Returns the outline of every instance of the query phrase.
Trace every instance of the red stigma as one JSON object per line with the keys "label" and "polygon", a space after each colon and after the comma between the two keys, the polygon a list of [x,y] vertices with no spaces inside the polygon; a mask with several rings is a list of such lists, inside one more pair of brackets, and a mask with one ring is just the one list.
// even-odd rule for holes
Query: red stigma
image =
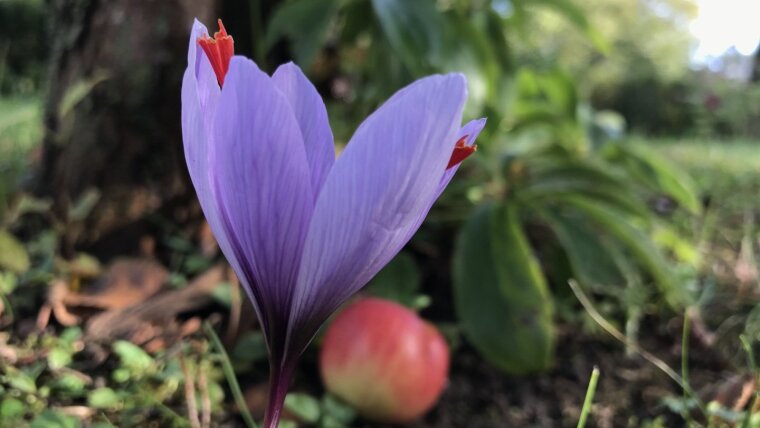
{"label": "red stigma", "polygon": [[465,135],[457,141],[446,169],[449,169],[459,164],[477,150],[477,145],[468,146],[466,145],[467,135]]}
{"label": "red stigma", "polygon": [[206,35],[199,37],[197,41],[199,45],[203,50],[208,58],[220,86],[223,86],[225,76],[229,68],[229,64],[231,59],[234,54],[234,42],[232,36],[228,35],[220,18],[218,21],[219,31],[216,32],[213,39]]}

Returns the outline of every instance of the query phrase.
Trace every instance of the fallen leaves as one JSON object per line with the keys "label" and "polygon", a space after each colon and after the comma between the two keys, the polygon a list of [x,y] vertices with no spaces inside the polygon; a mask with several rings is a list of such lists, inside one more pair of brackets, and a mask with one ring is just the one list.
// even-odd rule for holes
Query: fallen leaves
{"label": "fallen leaves", "polygon": [[51,312],[59,323],[65,326],[72,326],[80,324],[82,316],[75,314],[83,308],[90,308],[106,310],[125,308],[140,303],[160,291],[168,278],[168,271],[155,261],[143,259],[120,259],[111,264],[102,275],[92,282],[81,292],[75,291],[79,286],[80,281],[98,272],[99,268],[90,260],[81,257],[67,265],[68,280],[56,279],[50,284],[47,301],[40,310],[37,320],[37,326],[40,330],[48,324]]}
{"label": "fallen leaves", "polygon": [[236,283],[233,272],[221,265],[210,269],[181,289],[168,289],[169,273],[162,265],[151,259],[120,259],[111,263],[96,277],[77,290],[84,279],[91,278],[102,269],[86,257],[79,257],[59,269],[67,278],[58,278],[49,285],[47,299],[38,312],[36,327],[41,331],[48,325],[52,317],[63,326],[85,325],[85,339],[89,343],[108,343],[117,339],[125,339],[142,346],[149,352],[157,352],[185,337],[198,331],[201,327],[201,319],[197,317],[183,319],[180,315],[200,308],[212,302],[215,288],[222,283]]}

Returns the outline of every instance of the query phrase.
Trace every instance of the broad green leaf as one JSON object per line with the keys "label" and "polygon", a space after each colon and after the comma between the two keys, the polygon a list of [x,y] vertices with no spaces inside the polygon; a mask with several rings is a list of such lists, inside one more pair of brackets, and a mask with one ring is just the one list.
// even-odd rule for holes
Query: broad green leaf
{"label": "broad green leaf", "polygon": [[668,260],[646,231],[633,225],[624,213],[607,205],[578,196],[565,196],[561,198],[562,202],[575,207],[586,215],[599,227],[626,247],[641,266],[650,273],[668,303],[675,308],[681,308],[687,305],[692,299],[687,289],[679,283],[668,264]]}
{"label": "broad green leaf", "polygon": [[16,273],[22,273],[28,270],[30,266],[30,262],[28,254],[23,245],[11,234],[4,230],[0,230],[0,268],[4,268]]}
{"label": "broad green leaf", "polygon": [[265,48],[270,49],[281,37],[286,36],[291,44],[291,48],[297,62],[305,67],[311,64],[319,50],[323,46],[330,24],[344,1],[340,0],[298,0],[282,3],[275,11],[268,25],[265,37]]}
{"label": "broad green leaf", "polygon": [[320,418],[321,412],[319,400],[307,394],[297,393],[290,393],[286,396],[284,404],[285,408],[296,416],[300,420],[307,423],[316,423]]}
{"label": "broad green leaf", "polygon": [[476,211],[463,228],[456,245],[453,267],[453,284],[456,310],[466,336],[486,359],[495,366],[507,372],[520,374],[540,371],[546,369],[552,360],[555,336],[552,320],[553,308],[545,280],[521,227],[515,208],[506,205],[486,204]]}
{"label": "broad green leaf", "polygon": [[649,209],[641,200],[640,196],[634,192],[630,185],[621,177],[589,161],[559,160],[561,161],[535,165],[530,172],[530,179],[519,191],[519,198],[524,201],[542,200],[549,202],[555,201],[557,197],[569,195],[582,195],[616,207],[643,220],[647,220],[651,215]]}
{"label": "broad green leaf", "polygon": [[[570,262],[575,277],[582,284],[599,289],[621,285],[625,283],[625,279],[611,257],[608,246],[604,242],[606,238],[598,233],[589,225],[587,220],[580,216],[567,210],[544,209],[540,212],[540,216],[553,230]],[[619,287],[614,288],[619,291]]]}
{"label": "broad green leaf", "polygon": [[400,253],[384,268],[372,279],[367,288],[367,292],[375,296],[387,299],[393,300],[407,306],[413,306],[420,286],[420,275],[417,266],[412,257],[404,253]]}
{"label": "broad green leaf", "polygon": [[602,153],[609,161],[620,165],[627,170],[630,175],[641,184],[655,192],[663,193],[671,197],[692,213],[700,213],[701,205],[692,179],[686,174],[660,156],[643,148],[618,143],[607,145]]}
{"label": "broad green leaf", "polygon": [[441,17],[436,9],[435,1],[430,0],[372,0],[372,5],[381,27],[389,43],[402,59],[409,69],[418,73],[424,72],[428,65],[437,62],[441,47],[440,43],[443,38]]}

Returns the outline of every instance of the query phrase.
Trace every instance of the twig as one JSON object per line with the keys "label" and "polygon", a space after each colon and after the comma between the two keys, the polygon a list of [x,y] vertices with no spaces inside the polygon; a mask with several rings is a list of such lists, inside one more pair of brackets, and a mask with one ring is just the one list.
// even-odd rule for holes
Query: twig
{"label": "twig", "polygon": [[207,379],[205,371],[201,367],[198,372],[198,387],[201,397],[201,424],[202,428],[210,428],[211,424],[211,405],[210,396],[209,396]]}
{"label": "twig", "polygon": [[184,356],[179,359],[184,379],[184,389],[187,406],[188,419],[192,428],[200,428],[200,424],[195,391],[195,385],[192,374],[190,372]]}
{"label": "twig", "polygon": [[596,390],[598,380],[600,373],[599,369],[595,366],[592,371],[581,412],[577,426],[577,428],[584,428],[589,414],[591,410],[592,405]]}
{"label": "twig", "polygon": [[223,371],[227,380],[239,411],[245,423],[248,428],[258,428],[250,413],[238,383],[231,363],[229,357],[213,327],[207,321],[203,323],[204,331],[210,339],[220,356]]}
{"label": "twig", "polygon": [[591,302],[573,279],[567,282],[571,289],[588,314],[599,325],[609,334],[628,347],[659,369],[674,381],[693,398],[705,417],[709,414],[704,404],[685,381],[670,367],[662,360],[642,348],[637,344],[629,340],[597,311]]}
{"label": "twig", "polygon": [[[740,335],[740,340],[744,349],[747,354],[748,362],[750,366],[755,382],[757,382],[758,375],[756,362],[752,346],[750,342],[745,335]],[[755,406],[758,400],[758,393],[756,389],[742,421],[741,428],[749,428]]]}

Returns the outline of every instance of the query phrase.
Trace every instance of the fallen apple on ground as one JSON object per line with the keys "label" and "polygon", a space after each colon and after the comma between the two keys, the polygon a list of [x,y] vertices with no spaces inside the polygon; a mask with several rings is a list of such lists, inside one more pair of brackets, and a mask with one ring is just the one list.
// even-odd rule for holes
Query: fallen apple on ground
{"label": "fallen apple on ground", "polygon": [[423,415],[437,402],[447,381],[449,365],[449,350],[444,338],[436,328],[409,309],[392,301],[375,298],[366,298],[357,301],[344,309],[334,320],[326,331],[320,355],[320,370],[326,389],[356,408],[361,415],[370,419],[387,422],[404,422],[413,420]]}

